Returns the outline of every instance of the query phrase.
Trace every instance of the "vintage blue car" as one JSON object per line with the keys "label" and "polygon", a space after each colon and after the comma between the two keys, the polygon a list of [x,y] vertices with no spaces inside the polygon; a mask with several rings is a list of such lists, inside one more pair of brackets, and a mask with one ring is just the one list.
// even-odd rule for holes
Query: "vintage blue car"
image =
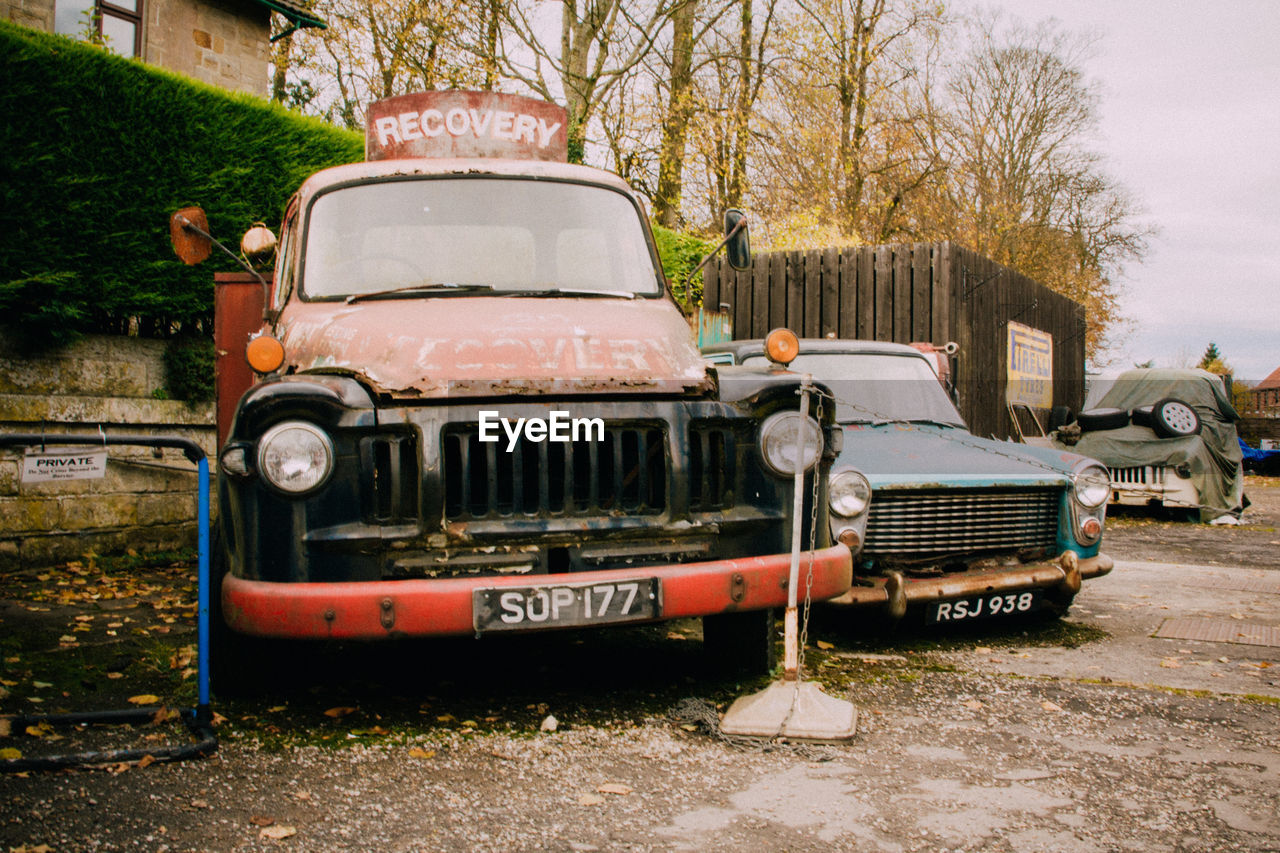
{"label": "vintage blue car", "polygon": [[[854,550],[854,586],[834,603],[879,607],[893,619],[903,618],[910,605],[920,604],[927,623],[954,623],[1027,612],[1050,606],[1064,613],[1085,580],[1110,572],[1114,561],[1100,551],[1110,484],[1107,469],[1092,459],[1065,451],[980,438],[970,433],[940,380],[936,361],[917,348],[893,343],[827,339],[798,341],[799,354],[787,369],[806,375],[831,392],[825,401],[836,406],[836,419],[843,427],[843,445],[831,470],[829,488],[832,535]],[[768,364],[762,340],[744,340],[703,347],[704,358],[719,364]]]}

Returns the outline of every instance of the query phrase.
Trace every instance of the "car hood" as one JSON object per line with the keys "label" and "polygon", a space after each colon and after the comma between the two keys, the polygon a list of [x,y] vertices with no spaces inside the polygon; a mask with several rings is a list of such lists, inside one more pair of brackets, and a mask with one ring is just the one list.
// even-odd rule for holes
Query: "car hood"
{"label": "car hood", "polygon": [[874,489],[948,487],[1059,486],[1069,482],[1072,470],[1082,459],[1078,454],[1055,449],[1030,447],[1010,442],[979,438],[962,429],[916,424],[893,423],[879,425],[859,424],[845,425],[843,449],[835,464],[855,467],[867,477]]}
{"label": "car hood", "polygon": [[340,373],[360,377],[378,391],[400,398],[476,396],[644,393],[688,394],[711,387],[706,366],[693,344],[691,330],[676,307],[665,299],[592,299],[587,298],[449,297],[442,298],[293,303],[285,309],[278,327],[288,371]]}

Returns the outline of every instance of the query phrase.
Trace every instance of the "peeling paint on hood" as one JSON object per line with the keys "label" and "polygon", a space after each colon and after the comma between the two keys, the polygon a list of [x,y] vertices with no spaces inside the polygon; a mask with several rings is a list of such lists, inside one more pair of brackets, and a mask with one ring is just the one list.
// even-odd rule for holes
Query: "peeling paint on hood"
{"label": "peeling paint on hood", "polygon": [[711,387],[706,366],[693,342],[691,330],[676,306],[666,299],[526,298],[508,296],[456,297],[451,296],[337,303],[290,301],[276,329],[286,351],[286,370],[294,372],[322,370],[349,372],[366,379],[376,390],[398,397],[426,398],[544,394],[656,393],[685,394]]}

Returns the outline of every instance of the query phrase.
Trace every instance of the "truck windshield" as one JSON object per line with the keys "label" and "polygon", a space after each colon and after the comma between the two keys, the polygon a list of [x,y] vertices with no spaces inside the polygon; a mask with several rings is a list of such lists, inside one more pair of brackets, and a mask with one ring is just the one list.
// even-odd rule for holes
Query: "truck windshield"
{"label": "truck windshield", "polygon": [[[937,377],[923,357],[882,353],[802,353],[791,363],[789,370],[799,374],[810,373],[815,381],[827,385],[837,398],[837,421],[841,423],[873,423],[881,421],[903,421],[965,427],[964,421],[951,402]],[[743,359],[744,364],[766,364],[766,357],[752,355]]]}
{"label": "truck windshield", "polygon": [[318,196],[309,210],[300,290],[307,299],[418,298],[491,292],[530,295],[656,296],[661,293],[660,277],[649,250],[637,208],[625,195],[602,187],[554,181],[470,177],[395,180],[341,187]]}

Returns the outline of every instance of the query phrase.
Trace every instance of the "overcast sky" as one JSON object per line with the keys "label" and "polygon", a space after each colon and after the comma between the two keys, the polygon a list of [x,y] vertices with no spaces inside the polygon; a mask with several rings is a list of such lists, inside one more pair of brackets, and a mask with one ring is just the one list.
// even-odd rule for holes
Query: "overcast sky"
{"label": "overcast sky", "polygon": [[1146,220],[1159,229],[1143,262],[1127,267],[1120,307],[1133,323],[1127,333],[1116,334],[1108,369],[1125,368],[1152,358],[1159,367],[1197,361],[1212,340],[1239,379],[1257,382],[1280,366],[1280,2],[1269,0],[1218,0],[1213,3],[1161,0],[951,0],[954,11],[993,6],[1030,24],[1053,17],[1068,31],[1091,31],[1099,35],[1096,54],[1085,67],[1102,92],[1099,150],[1105,157],[1111,174],[1132,192],[1146,210]]}

